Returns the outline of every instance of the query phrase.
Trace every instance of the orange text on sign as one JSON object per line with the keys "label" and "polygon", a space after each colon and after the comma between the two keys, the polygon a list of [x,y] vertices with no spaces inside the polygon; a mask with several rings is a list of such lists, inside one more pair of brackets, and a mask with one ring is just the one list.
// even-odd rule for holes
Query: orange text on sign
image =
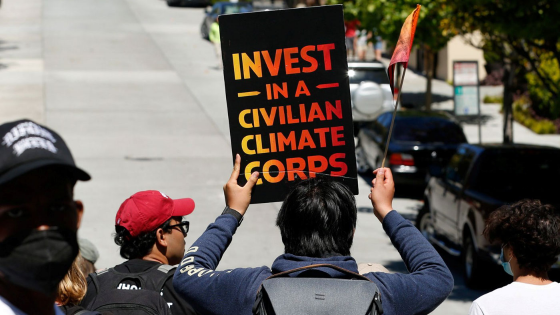
{"label": "orange text on sign", "polygon": [[263,66],[265,66],[271,76],[277,76],[280,74],[288,74],[310,73],[315,71],[319,68],[319,64],[318,60],[322,57],[324,71],[332,70],[330,51],[335,49],[335,43],[333,43],[318,45],[308,45],[301,48],[293,47],[276,50],[273,58],[268,50],[258,51],[254,51],[252,54],[248,53],[238,53],[232,54],[235,80],[247,79],[251,79],[251,72],[255,76],[260,78],[263,77]]}
{"label": "orange text on sign", "polygon": [[293,151],[308,149],[324,148],[328,146],[345,146],[344,135],[344,126],[336,126],[332,127],[316,128],[311,131],[304,129],[296,135],[296,131],[290,131],[287,135],[282,132],[269,133],[268,136],[259,134],[253,135],[246,135],[242,140],[242,149],[244,153],[250,155],[270,153],[283,152],[288,150]]}
{"label": "orange text on sign", "polygon": [[299,108],[291,105],[283,106],[277,106],[266,108],[258,108],[242,110],[239,115],[239,123],[244,128],[257,128],[262,125],[267,126],[272,126],[276,124],[284,125],[289,124],[307,123],[307,122],[331,120],[335,118],[342,119],[342,106],[340,100],[336,100],[334,105],[328,101],[326,101],[323,109],[318,102],[313,102],[309,109],[303,104],[299,104]]}
{"label": "orange text on sign", "polygon": [[245,175],[248,181],[252,172],[260,169],[263,177],[257,180],[257,185],[263,184],[263,180],[270,183],[278,183],[287,177],[288,181],[293,181],[298,177],[305,180],[309,177],[315,177],[317,173],[323,173],[330,167],[337,169],[327,173],[331,176],[345,176],[349,168],[344,161],[345,153],[334,153],[329,158],[319,155],[309,156],[305,159],[301,157],[296,157],[288,158],[284,161],[274,159],[264,162],[261,168],[261,162],[255,161],[248,163],[245,169]]}

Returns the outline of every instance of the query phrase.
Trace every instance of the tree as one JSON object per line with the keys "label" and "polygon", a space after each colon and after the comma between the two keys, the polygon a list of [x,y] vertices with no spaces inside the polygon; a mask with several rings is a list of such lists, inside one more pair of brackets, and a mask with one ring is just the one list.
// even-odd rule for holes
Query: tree
{"label": "tree", "polygon": [[464,34],[480,31],[483,37],[482,48],[486,52],[495,56],[503,62],[509,75],[504,75],[504,143],[513,142],[511,125],[512,121],[512,96],[517,82],[528,80],[533,105],[543,113],[554,119],[560,115],[560,71],[559,67],[560,55],[560,38],[557,33],[560,28],[560,2],[555,0],[517,1],[487,0],[447,0],[450,13],[455,17],[450,26],[454,31]]}
{"label": "tree", "polygon": [[375,35],[379,35],[390,45],[394,46],[399,38],[401,28],[406,18],[418,4],[422,5],[415,35],[414,45],[423,49],[426,51],[424,62],[426,66],[427,84],[426,89],[425,108],[430,111],[432,100],[431,87],[435,69],[434,62],[434,55],[440,50],[445,47],[448,42],[455,34],[450,31],[451,15],[445,0],[397,0],[393,1],[383,0],[355,0],[351,1],[337,0],[331,0],[331,3],[343,3],[345,11],[352,15],[356,16],[361,22],[363,27],[369,30],[375,30]]}

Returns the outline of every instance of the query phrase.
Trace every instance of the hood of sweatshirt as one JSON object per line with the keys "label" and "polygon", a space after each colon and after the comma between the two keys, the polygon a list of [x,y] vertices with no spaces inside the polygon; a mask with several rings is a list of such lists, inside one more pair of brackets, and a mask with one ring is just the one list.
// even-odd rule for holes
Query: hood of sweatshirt
{"label": "hood of sweatshirt", "polygon": [[[314,257],[298,256],[291,254],[283,254],[276,259],[272,265],[272,273],[274,274],[292,269],[303,267],[315,264],[329,264],[337,266],[358,274],[358,268],[355,259],[350,256],[336,256],[321,258]],[[325,272],[336,279],[344,276],[344,274],[338,270],[326,267],[321,267],[316,269]],[[297,276],[301,271],[290,274],[290,276]]]}

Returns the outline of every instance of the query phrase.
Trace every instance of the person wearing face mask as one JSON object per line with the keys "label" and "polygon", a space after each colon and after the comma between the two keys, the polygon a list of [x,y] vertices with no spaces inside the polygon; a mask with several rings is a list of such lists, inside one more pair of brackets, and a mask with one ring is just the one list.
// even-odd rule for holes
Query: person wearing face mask
{"label": "person wearing face mask", "polygon": [[20,120],[0,125],[0,314],[17,315],[33,314],[58,315],[63,314],[55,305],[59,282],[64,278],[78,253],[77,233],[84,209],[81,201],[74,200],[73,191],[77,180],[86,181],[90,179],[89,175],[77,167],[69,150],[61,137],[55,132],[30,120]]}
{"label": "person wearing face mask", "polygon": [[559,312],[560,306],[558,299],[560,295],[560,284],[549,279],[548,273],[560,253],[560,212],[550,205],[544,205],[538,200],[525,199],[510,205],[504,205],[489,215],[483,234],[492,243],[497,243],[502,245],[500,258],[504,271],[513,277],[513,283],[482,296],[473,302],[469,314],[473,315],[530,314],[536,315],[545,314],[555,314]]}

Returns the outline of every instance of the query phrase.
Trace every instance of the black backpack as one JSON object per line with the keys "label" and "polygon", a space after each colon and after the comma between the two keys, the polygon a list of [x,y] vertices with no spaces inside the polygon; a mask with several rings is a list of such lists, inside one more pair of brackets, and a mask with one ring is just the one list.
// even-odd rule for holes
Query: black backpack
{"label": "black backpack", "polygon": [[[97,291],[97,295],[87,307],[87,309],[102,312],[110,312],[115,315],[172,315],[168,305],[162,296],[161,292],[167,280],[172,277],[174,273],[169,272],[177,267],[176,266],[164,265],[157,265],[141,273],[120,273],[111,268],[96,272],[89,275]],[[125,281],[131,282],[135,284],[124,284]]]}
{"label": "black backpack", "polygon": [[[259,289],[253,309],[253,315],[311,315],[315,314],[328,315],[379,315],[383,313],[379,290],[375,283],[361,275],[334,265],[326,264],[317,264],[281,272],[271,276],[264,281]],[[326,273],[314,268],[325,267],[335,269],[346,274],[348,279],[332,278]],[[304,271],[296,277],[286,277],[289,273]]]}
{"label": "black backpack", "polygon": [[64,306],[59,306],[59,308],[64,314],[69,315],[100,315],[109,314],[113,315],[110,313],[102,313],[104,314],[94,311],[89,311],[78,305],[62,305]]}

